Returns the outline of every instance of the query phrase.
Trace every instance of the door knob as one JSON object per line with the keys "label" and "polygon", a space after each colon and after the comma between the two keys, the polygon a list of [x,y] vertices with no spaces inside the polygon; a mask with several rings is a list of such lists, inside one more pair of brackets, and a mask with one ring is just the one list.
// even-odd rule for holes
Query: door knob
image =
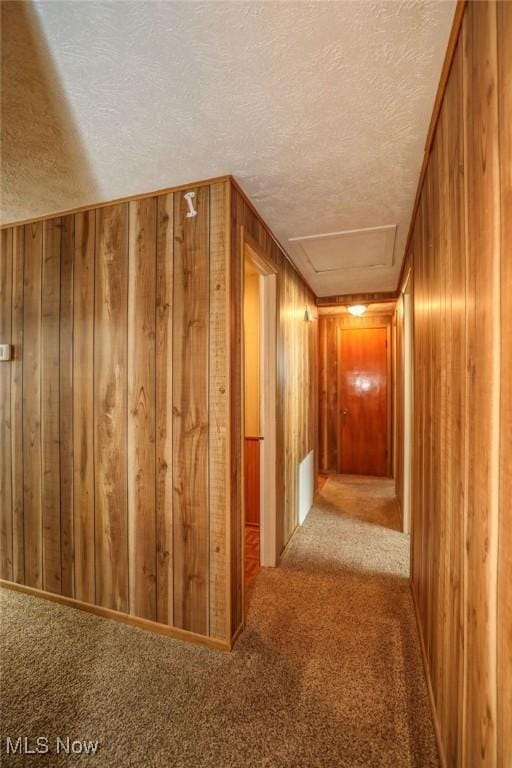
{"label": "door knob", "polygon": [[347,409],[343,409],[342,411],[342,415],[346,416],[347,414],[348,416],[348,411]]}

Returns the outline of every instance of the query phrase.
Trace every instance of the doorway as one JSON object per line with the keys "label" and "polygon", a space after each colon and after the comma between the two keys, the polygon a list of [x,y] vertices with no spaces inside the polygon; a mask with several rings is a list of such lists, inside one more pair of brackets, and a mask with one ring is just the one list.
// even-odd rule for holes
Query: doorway
{"label": "doorway", "polygon": [[340,473],[345,474],[383,476],[389,475],[388,355],[388,331],[384,326],[374,328],[340,328],[339,359],[340,432],[339,438],[340,452]]}
{"label": "doorway", "polygon": [[363,316],[353,316],[346,306],[322,309],[319,314],[319,471],[323,475],[335,474],[386,477],[392,477],[393,409],[392,335],[395,301],[368,304]]}
{"label": "doorway", "polygon": [[256,577],[261,566],[275,566],[277,562],[276,499],[276,400],[277,378],[277,275],[271,264],[261,255],[257,244],[245,230],[243,236],[244,307],[243,340],[244,445],[244,577],[246,586]]}

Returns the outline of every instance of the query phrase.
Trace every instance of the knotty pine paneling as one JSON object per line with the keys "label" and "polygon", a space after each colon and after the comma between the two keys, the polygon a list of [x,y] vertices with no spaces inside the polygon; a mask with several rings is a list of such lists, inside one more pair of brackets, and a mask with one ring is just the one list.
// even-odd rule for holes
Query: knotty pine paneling
{"label": "knotty pine paneling", "polygon": [[89,603],[96,603],[95,573],[95,487],[94,424],[94,340],[95,314],[93,310],[95,299],[95,231],[96,221],[95,210],[75,215],[75,244],[73,264],[73,339],[72,354],[73,376],[73,517],[74,539],[74,596],[79,600]]}
{"label": "knotty pine paneling", "polygon": [[174,289],[173,300],[173,417],[174,560],[174,621],[176,626],[202,634],[207,634],[208,622],[208,539],[209,531],[208,488],[208,430],[209,408],[208,384],[209,336],[209,187],[196,188],[198,216],[186,220],[187,202],[181,195],[175,207]]}
{"label": "knotty pine paneling", "polygon": [[230,420],[229,401],[230,364],[229,353],[229,273],[231,256],[229,235],[230,219],[230,185],[222,183],[210,184],[210,217],[209,228],[210,246],[209,305],[209,409],[208,432],[209,447],[208,458],[210,512],[209,517],[209,630],[213,637],[232,637],[229,615],[230,598],[228,594],[230,561],[229,556],[229,539],[231,531],[227,515],[230,509],[229,480],[231,471],[229,424]]}
{"label": "knotty pine paneling", "polygon": [[403,516],[404,502],[404,399],[405,395],[403,375],[404,365],[404,299],[402,293],[397,300],[393,320],[393,386],[394,402],[393,437],[393,459],[396,494]]}
{"label": "knotty pine paneling", "polygon": [[250,205],[230,179],[194,186],[197,216],[189,218],[184,188],[4,229],[1,233],[0,273],[3,281],[0,320],[1,341],[14,344],[14,360],[0,365],[0,437],[3,461],[0,476],[0,578],[85,604],[162,625],[228,647],[241,626],[243,617],[241,344],[242,226],[246,228],[278,272],[278,367],[279,375],[277,444],[278,545],[281,552],[297,524],[297,465],[316,444],[316,322],[304,322],[305,305],[314,306],[314,298]]}
{"label": "knotty pine paneling", "polygon": [[[13,353],[9,374],[2,374],[10,377],[10,409],[5,400],[1,400],[6,414],[10,412],[10,446],[6,445],[2,455],[6,457],[7,471],[10,463],[11,469],[11,505],[10,510],[12,514],[12,573],[10,577],[15,582],[24,584],[25,574],[24,534],[23,445],[23,336],[24,244],[24,227],[17,227],[12,230],[12,263],[11,318],[11,341]],[[1,513],[9,517],[9,508],[8,503]],[[9,436],[5,436],[9,442]]]}
{"label": "knotty pine paneling", "polygon": [[172,408],[167,407],[172,400],[172,359],[173,275],[174,219],[174,195],[171,193],[157,198],[156,302],[155,351],[156,356],[155,383],[156,420],[155,445],[156,466],[155,503],[156,527],[156,611],[157,621],[166,624],[173,624],[173,512],[172,489]]}
{"label": "knotty pine paneling", "polygon": [[[8,365],[0,365],[0,454],[1,458],[0,465],[0,574],[2,578],[13,579],[13,516],[11,512],[13,504],[13,494],[11,470],[12,461],[11,428],[11,371]],[[3,343],[12,343],[12,315],[11,311],[13,283],[13,230],[3,230],[0,234],[0,337]]]}
{"label": "knotty pine paneling", "polygon": [[105,607],[129,613],[128,533],[127,504],[128,500],[128,456],[127,452],[128,390],[127,370],[128,360],[128,204],[121,204],[98,210],[96,214],[94,351],[94,414],[95,516],[96,603]]}
{"label": "knotty pine paneling", "polygon": [[504,768],[510,763],[512,722],[512,617],[510,591],[512,580],[511,531],[510,354],[512,339],[510,304],[511,282],[511,92],[512,62],[508,42],[512,34],[511,3],[467,3],[445,90],[412,231],[408,256],[413,272],[414,422],[411,553],[411,578],[443,761],[450,768]]}
{"label": "knotty pine paneling", "polygon": [[41,333],[41,418],[42,474],[41,480],[43,545],[42,561],[43,565],[43,590],[61,593],[61,511],[60,484],[57,480],[60,476],[60,394],[59,390],[60,378],[60,339],[61,239],[62,219],[56,219],[43,223],[43,235]]}
{"label": "knotty pine paneling", "polygon": [[130,261],[128,295],[128,408],[128,463],[130,468],[128,477],[129,574],[130,613],[156,621],[156,502],[155,498],[156,474],[156,395],[155,348],[156,326],[156,281],[157,207],[153,198],[129,203],[129,245]]}
{"label": "knotty pine paneling", "polygon": [[229,184],[227,180],[195,188],[198,216],[188,220],[184,190],[134,200],[2,230],[0,260],[1,291],[0,314],[1,341],[14,344],[14,360],[0,365],[0,444],[2,455],[0,479],[0,578],[211,638],[225,647],[230,644],[230,503],[227,480],[230,471],[229,380]]}
{"label": "knotty pine paneling", "polygon": [[[240,627],[243,614],[242,575],[243,564],[242,495],[242,458],[243,423],[241,374],[242,370],[243,274],[242,227],[247,231],[264,257],[276,269],[278,310],[277,325],[277,415],[276,476],[277,498],[277,552],[282,552],[298,523],[298,466],[311,449],[316,451],[317,431],[317,386],[316,363],[317,326],[315,297],[292,266],[262,221],[239,188],[233,184],[231,192],[231,320],[230,352],[232,357],[231,374],[231,449],[232,453],[231,488],[232,625],[234,633]],[[315,319],[309,323],[304,320],[306,305],[315,313]]]}
{"label": "knotty pine paneling", "polygon": [[25,248],[23,278],[23,373],[22,378],[23,444],[22,448],[23,460],[24,557],[25,582],[29,587],[43,588],[42,558],[43,550],[43,510],[41,470],[42,464],[41,401],[42,380],[41,367],[42,308],[41,303],[42,287],[43,237],[43,224],[30,224],[24,227]]}
{"label": "knotty pine paneling", "polygon": [[499,768],[505,768],[512,754],[512,653],[512,431],[512,328],[512,133],[512,15],[512,2],[497,4],[498,109],[499,129],[500,196],[500,233],[501,305],[500,309],[501,339],[500,354],[501,358],[500,403],[500,479],[497,585],[497,673],[499,682],[497,693],[497,761]]}
{"label": "knotty pine paneling", "polygon": [[61,541],[61,576],[62,594],[72,597],[74,593],[74,515],[73,492],[74,471],[73,452],[73,371],[74,279],[73,275],[75,224],[74,216],[64,216],[62,220],[61,243],[60,307],[59,360],[59,401],[60,493]]}

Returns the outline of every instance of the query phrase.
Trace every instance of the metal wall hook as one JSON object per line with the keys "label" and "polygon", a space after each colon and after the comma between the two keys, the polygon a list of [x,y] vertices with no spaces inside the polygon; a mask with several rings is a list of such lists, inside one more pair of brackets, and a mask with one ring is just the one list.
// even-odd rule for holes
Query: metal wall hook
{"label": "metal wall hook", "polygon": [[193,200],[196,194],[196,193],[192,191],[185,193],[184,197],[187,203],[188,207],[188,211],[186,214],[186,218],[191,218],[197,216],[197,211],[194,206]]}

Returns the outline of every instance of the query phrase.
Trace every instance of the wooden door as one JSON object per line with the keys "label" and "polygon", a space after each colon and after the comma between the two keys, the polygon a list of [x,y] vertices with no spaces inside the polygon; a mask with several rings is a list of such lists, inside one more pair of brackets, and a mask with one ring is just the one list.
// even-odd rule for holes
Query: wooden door
{"label": "wooden door", "polygon": [[387,327],[340,329],[338,355],[339,353],[339,406],[340,410],[339,433],[340,473],[382,476],[389,475],[389,453],[388,449],[389,429],[388,394],[388,356]]}

